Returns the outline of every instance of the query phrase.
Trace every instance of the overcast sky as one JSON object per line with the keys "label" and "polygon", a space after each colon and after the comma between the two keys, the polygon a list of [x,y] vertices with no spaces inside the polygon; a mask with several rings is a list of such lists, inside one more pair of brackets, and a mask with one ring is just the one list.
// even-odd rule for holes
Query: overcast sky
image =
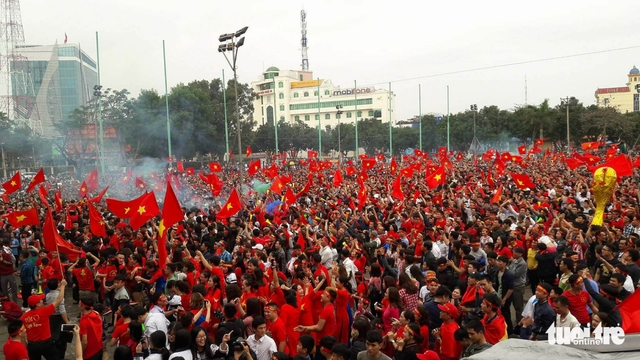
{"label": "overcast sky", "polygon": [[434,77],[427,76],[462,70],[640,45],[639,25],[640,0],[614,1],[577,0],[524,2],[518,1],[412,1],[346,0],[298,1],[128,0],[95,1],[79,0],[21,0],[21,11],[27,45],[62,43],[66,31],[70,43],[80,43],[83,49],[95,58],[95,32],[99,30],[102,85],[118,89],[128,88],[135,97],[141,89],[155,88],[164,93],[162,40],[166,40],[169,87],[182,82],[220,77],[223,68],[229,78],[232,73],[222,54],[217,52],[219,34],[235,31],[249,25],[244,46],[240,50],[238,64],[239,82],[255,81],[263,70],[273,65],[281,69],[300,69],[300,9],[307,10],[309,63],[315,77],[330,79],[337,86],[350,87],[356,79],[359,86],[387,87],[390,81],[396,97],[397,120],[402,120],[418,114],[418,83],[422,86],[422,113],[446,113],[446,85],[450,86],[451,112],[463,111],[472,103],[510,108],[525,103],[525,74],[528,82],[528,103],[538,104],[547,97],[554,106],[565,96],[577,96],[586,106],[595,103],[594,92],[598,87],[625,86],[627,74],[634,64],[640,67],[640,48],[501,68]]}

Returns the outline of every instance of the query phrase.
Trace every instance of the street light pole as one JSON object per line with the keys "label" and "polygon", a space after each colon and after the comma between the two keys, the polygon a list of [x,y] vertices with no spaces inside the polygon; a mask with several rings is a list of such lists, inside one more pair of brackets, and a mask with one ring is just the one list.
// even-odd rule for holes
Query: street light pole
{"label": "street light pole", "polygon": [[391,100],[392,95],[391,90],[391,82],[389,82],[389,96],[388,94],[389,100],[389,149],[390,157],[393,157],[393,135],[392,110],[391,106],[392,98]]}
{"label": "street light pole", "polygon": [[353,90],[355,97],[355,140],[356,146],[354,158],[354,162],[357,163],[359,158],[359,149],[358,128],[358,122],[357,101],[357,90],[356,92],[357,86],[357,82],[358,81],[354,80],[354,92]]}
{"label": "street light pole", "polygon": [[318,107],[318,149],[320,158],[322,158],[322,137],[321,116],[321,112],[320,91],[320,80],[319,78],[317,79],[318,85],[317,93]]}
{"label": "street light pole", "polygon": [[171,136],[170,121],[169,109],[168,94],[167,69],[166,62],[165,46],[165,42],[163,39],[163,60],[164,66],[165,98],[166,116],[167,128],[168,150],[168,155],[169,159],[172,159]]}
{"label": "street light pole", "polygon": [[447,151],[450,151],[450,118],[449,99],[449,87],[447,84]]}
{"label": "street light pole", "polygon": [[275,146],[275,150],[277,156],[279,153],[278,131],[278,127],[277,106],[277,99],[276,82],[275,75],[273,79],[274,91],[274,116]]}
{"label": "street light pole", "polygon": [[421,84],[419,84],[419,148],[422,152],[423,147],[422,146],[422,119],[421,100],[422,100],[421,95]]}
{"label": "street light pole", "polygon": [[[99,126],[100,148],[100,159],[101,171],[103,175],[105,173],[104,154],[104,135],[103,131],[102,108],[102,98],[101,93],[98,99],[98,116]],[[96,59],[97,77],[98,87],[99,85],[101,89],[100,63],[99,48],[99,36],[96,30],[96,49],[97,55]]]}
{"label": "street light pole", "polygon": [[223,96],[224,112],[225,138],[225,142],[226,150],[225,157],[227,160],[227,164],[230,160],[229,140],[228,125],[228,117],[227,113],[226,92],[226,86],[224,73],[224,69],[222,69],[222,84]]}
{"label": "street light pole", "polygon": [[569,103],[570,99],[568,96],[564,99],[561,98],[561,102],[564,102],[566,106],[566,119],[567,137],[567,153],[571,152],[570,151],[570,133],[569,114]]}
{"label": "street light pole", "polygon": [[343,112],[340,110],[344,107],[341,105],[337,105],[336,107],[337,111],[336,116],[338,123],[337,129],[338,133],[338,158],[340,164],[342,160],[341,147],[341,143],[340,124],[340,119]]}
{"label": "street light pole", "polygon": [[[243,166],[242,157],[241,133],[240,116],[240,112],[238,95],[237,66],[237,58],[238,50],[244,43],[245,37],[241,37],[236,43],[235,39],[245,34],[249,27],[245,27],[233,33],[223,34],[219,36],[219,40],[222,44],[218,47],[218,51],[222,53],[230,66],[234,74],[234,85],[237,118],[236,120],[238,143],[239,181],[240,191],[242,190],[243,176],[242,166]],[[232,62],[230,61],[225,52],[230,51],[232,55]]]}

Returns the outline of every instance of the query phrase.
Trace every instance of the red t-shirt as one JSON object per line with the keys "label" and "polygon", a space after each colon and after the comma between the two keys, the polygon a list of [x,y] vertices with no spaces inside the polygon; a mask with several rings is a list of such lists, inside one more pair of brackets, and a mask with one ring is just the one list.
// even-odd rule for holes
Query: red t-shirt
{"label": "red t-shirt", "polygon": [[590,317],[587,310],[587,305],[590,301],[590,296],[587,291],[583,290],[577,295],[575,295],[568,290],[566,290],[562,295],[566,297],[569,301],[569,310],[572,315],[575,316],[579,323],[584,324],[588,324],[590,321]]}
{"label": "red t-shirt", "polygon": [[95,355],[103,349],[102,340],[102,335],[103,331],[102,326],[102,319],[98,313],[93,311],[81,317],[79,322],[80,336],[87,335],[87,345],[83,353],[83,359],[89,359]]}
{"label": "red t-shirt", "polygon": [[41,308],[31,310],[22,315],[21,319],[23,322],[27,332],[27,338],[30,342],[43,341],[51,338],[49,317],[56,311],[52,303]]}
{"label": "red t-shirt", "polygon": [[128,343],[130,339],[129,328],[129,323],[123,323],[120,325],[116,326],[112,334],[112,338],[118,340],[120,346],[122,346]]}
{"label": "red t-shirt", "polygon": [[454,336],[454,332],[459,329],[459,325],[455,322],[449,323],[443,323],[440,328],[441,342],[437,342],[436,347],[440,351],[437,351],[442,358],[459,358],[461,353],[461,345],[455,340]]}
{"label": "red t-shirt", "polygon": [[78,284],[80,290],[91,291],[95,291],[94,280],[93,274],[88,268],[85,267],[81,268],[77,268],[73,269],[72,273],[77,278]]}
{"label": "red t-shirt", "polygon": [[21,342],[8,339],[3,348],[4,355],[6,360],[29,360],[28,353],[26,346]]}
{"label": "red t-shirt", "polygon": [[[274,340],[279,352],[279,346],[281,342],[286,342],[287,338],[287,334],[284,323],[282,319],[278,318],[274,323],[269,324],[268,328],[271,332],[271,338]],[[285,345],[284,353],[289,353],[289,348]]]}
{"label": "red t-shirt", "polygon": [[332,336],[334,333],[336,320],[335,317],[335,312],[334,308],[332,304],[327,304],[321,311],[319,315],[319,319],[325,320],[325,324],[323,328],[319,333],[317,339],[318,345],[320,340],[326,336]]}

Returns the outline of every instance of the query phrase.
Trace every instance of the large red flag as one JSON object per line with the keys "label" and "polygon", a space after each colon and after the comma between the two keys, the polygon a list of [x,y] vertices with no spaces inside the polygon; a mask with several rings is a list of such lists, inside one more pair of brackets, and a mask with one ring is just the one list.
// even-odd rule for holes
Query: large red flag
{"label": "large red flag", "polygon": [[40,169],[36,175],[32,178],[27,189],[27,193],[31,192],[37,185],[45,181],[45,178],[42,167]]}
{"label": "large red flag", "polygon": [[366,159],[362,159],[362,168],[365,170],[372,170],[376,163],[376,160],[373,158],[364,158]]}
{"label": "large red flag", "polygon": [[427,177],[425,181],[429,187],[429,188],[433,189],[442,184],[445,182],[446,177],[444,169],[444,165],[442,166],[441,166],[435,171]]}
{"label": "large red flag", "polygon": [[39,197],[44,206],[48,208],[50,207],[47,198],[47,192],[41,184],[38,191],[39,193]]}
{"label": "large red flag", "polygon": [[231,193],[229,198],[223,207],[216,215],[216,219],[226,219],[235,215],[240,211],[242,205],[238,194],[235,188],[234,188]]}
{"label": "large red flag", "polygon": [[342,185],[343,179],[340,169],[337,169],[334,175],[333,182],[334,183],[332,183],[334,187],[339,187]]}
{"label": "large red flag", "polygon": [[615,170],[618,177],[629,176],[633,175],[633,167],[631,161],[623,154],[619,155],[611,158],[604,163],[595,167],[589,169],[593,172],[601,167],[609,167]]}
{"label": "large red flag", "polygon": [[126,184],[129,184],[130,181],[132,176],[132,169],[128,169],[126,173],[122,180],[118,183],[122,185]]}
{"label": "large red flag", "polygon": [[398,167],[397,163],[395,159],[395,157],[392,157],[390,165],[390,170],[392,175],[395,175],[396,172]]}
{"label": "large red flag", "polygon": [[400,201],[404,201],[405,197],[403,191],[402,193],[401,184],[401,176],[397,176],[393,183],[392,188],[391,196],[399,200]]}
{"label": "large red flag", "polygon": [[40,224],[36,208],[32,208],[25,211],[15,211],[10,213],[5,216],[11,225],[17,228],[27,225],[32,225],[36,226]]}
{"label": "large red flag", "polygon": [[295,194],[293,192],[291,188],[292,187],[287,186],[287,189],[284,196],[282,200],[285,204],[290,206],[291,205],[295,203],[297,198]]}
{"label": "large red flag", "polygon": [[280,178],[281,177],[276,177],[274,181],[269,189],[272,192],[277,194],[281,194],[284,187],[284,185]]}
{"label": "large red flag", "polygon": [[307,242],[305,237],[303,234],[303,229],[301,228],[298,233],[298,235],[297,244],[300,245],[302,253],[303,252],[304,252],[307,246]]}
{"label": "large red flag", "polygon": [[19,171],[8,180],[8,181],[2,184],[2,186],[5,190],[7,195],[8,195],[20,189],[21,187],[21,176]]}
{"label": "large red flag", "polygon": [[177,171],[180,173],[184,173],[184,166],[182,162],[183,161],[178,161],[177,164]]}
{"label": "large red flag", "polygon": [[147,185],[143,180],[141,177],[136,177],[135,180],[135,187],[141,189],[143,189],[148,186]]}
{"label": "large red flag", "polygon": [[84,255],[84,251],[73,249],[72,245],[62,238],[57,231],[50,209],[47,209],[46,217],[42,232],[43,232],[43,236],[45,248],[51,252],[55,251],[66,254],[70,262],[75,262],[79,257]]}
{"label": "large red flag", "polygon": [[61,188],[58,188],[58,190],[55,194],[54,196],[55,200],[55,210],[58,214],[59,213],[61,212],[63,208],[62,206],[63,204],[61,194]]}
{"label": "large red flag", "polygon": [[247,146],[246,151],[245,157],[247,157],[247,158],[251,156],[252,154],[252,150],[250,146]]}
{"label": "large red flag", "polygon": [[496,192],[492,198],[491,203],[499,203],[501,199],[503,190],[502,186],[500,186],[496,191]]}
{"label": "large red flag", "polygon": [[115,199],[106,199],[107,208],[115,215],[120,218],[129,218],[133,216],[135,211],[138,207],[138,205],[147,194],[146,193],[133,200],[126,201]]}
{"label": "large red flag", "polygon": [[96,168],[95,170],[88,174],[85,180],[86,185],[88,189],[88,191],[94,191],[98,189],[98,172]]}
{"label": "large red flag", "polygon": [[565,162],[569,168],[569,169],[573,170],[580,166],[584,165],[585,164],[582,160],[575,158],[567,158],[566,157]]}
{"label": "large red flag", "polygon": [[526,145],[521,145],[523,146],[519,146],[518,149],[519,154],[522,155],[526,154],[527,150],[527,149]]}
{"label": "large red flag", "polygon": [[160,268],[164,268],[166,264],[167,254],[167,249],[166,236],[168,228],[178,222],[184,219],[184,218],[180,204],[170,183],[167,181],[167,187],[163,204],[162,214],[160,224],[158,228],[158,252]]}
{"label": "large red flag", "polygon": [[256,160],[250,162],[250,163],[249,167],[247,171],[250,176],[254,176],[261,168],[261,163],[260,159],[256,159]]}
{"label": "large red flag", "polygon": [[222,170],[222,168],[219,162],[210,162],[209,165],[210,172],[221,172]]}
{"label": "large red flag", "polygon": [[144,195],[138,205],[131,210],[133,214],[130,218],[130,225],[134,231],[144,224],[149,220],[154,217],[160,214],[160,210],[157,203],[154,192],[152,191]]}
{"label": "large red flag", "polygon": [[640,291],[636,291],[630,295],[617,306],[619,310],[622,320],[621,326],[625,334],[629,334],[640,333],[640,323],[637,318],[640,318]]}
{"label": "large red flag", "polygon": [[531,180],[527,174],[522,174],[512,173],[510,174],[515,183],[518,188],[523,189],[534,189],[535,185]]}
{"label": "large red flag", "polygon": [[78,194],[79,198],[84,198],[88,193],[88,188],[86,184],[86,182],[83,182],[80,187],[79,190]]}
{"label": "large red flag", "polygon": [[94,236],[98,236],[104,238],[108,237],[105,228],[105,223],[101,214],[94,208],[93,203],[92,205],[89,201],[88,205],[89,209],[90,221],[90,228],[91,232]]}

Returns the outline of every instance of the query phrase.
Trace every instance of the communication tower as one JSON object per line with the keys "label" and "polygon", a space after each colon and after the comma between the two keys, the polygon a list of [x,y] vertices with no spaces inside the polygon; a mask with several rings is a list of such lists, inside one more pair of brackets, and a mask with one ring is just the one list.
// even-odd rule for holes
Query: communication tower
{"label": "communication tower", "polygon": [[302,35],[301,40],[302,66],[302,70],[305,71],[309,70],[309,66],[307,50],[308,50],[307,41],[307,30],[306,13],[304,9],[301,12],[301,33]]}
{"label": "communication tower", "polygon": [[27,57],[21,54],[21,50],[25,45],[25,39],[21,16],[19,0],[0,0],[0,82],[3,82],[0,86],[6,93],[0,97],[0,111],[4,112],[10,120],[27,123],[30,128],[38,134],[42,134],[42,126],[39,115],[30,64]]}

